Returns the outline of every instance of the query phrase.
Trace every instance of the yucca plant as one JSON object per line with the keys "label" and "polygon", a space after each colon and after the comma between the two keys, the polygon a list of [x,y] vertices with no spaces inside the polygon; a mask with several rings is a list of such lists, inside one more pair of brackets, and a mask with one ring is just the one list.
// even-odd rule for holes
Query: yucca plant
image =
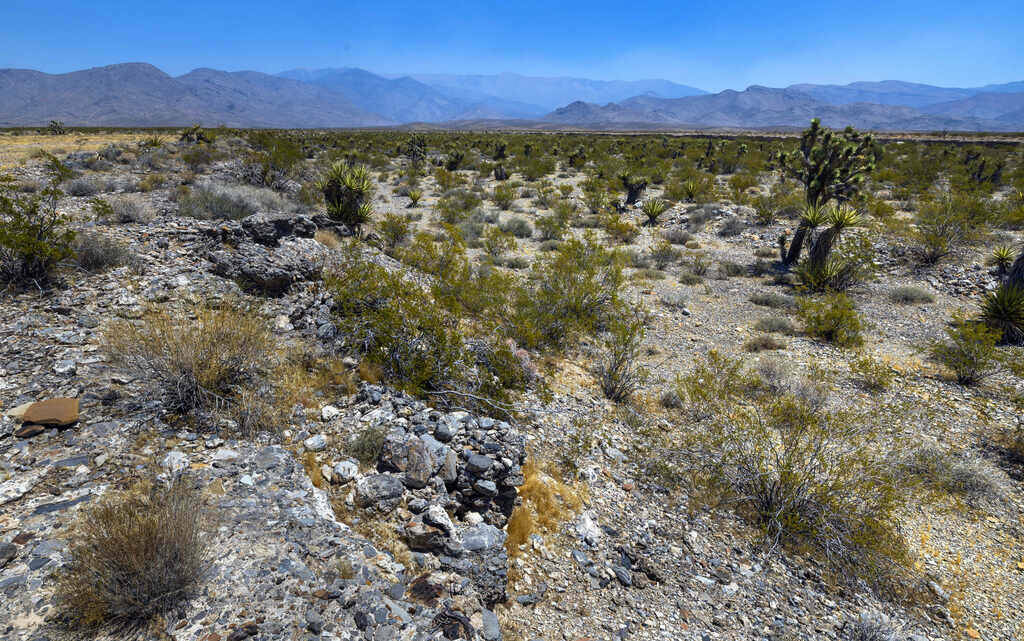
{"label": "yucca plant", "polygon": [[656,226],[658,218],[668,209],[668,204],[663,200],[656,198],[648,199],[642,204],[641,209],[648,219],[648,226]]}
{"label": "yucca plant", "polygon": [[329,217],[350,227],[357,233],[363,225],[369,221],[372,215],[371,197],[374,191],[374,184],[368,169],[363,166],[350,166],[340,161],[333,164],[321,177],[316,186],[323,193]]}
{"label": "yucca plant", "polygon": [[1001,278],[1006,275],[1015,258],[1013,249],[1008,246],[1000,246],[994,249],[991,258],[992,262],[996,267]]}
{"label": "yucca plant", "polygon": [[808,205],[804,210],[792,241],[787,250],[785,233],[779,238],[780,258],[785,266],[790,266],[799,261],[805,243],[808,239],[808,235],[827,221],[827,213],[825,208],[817,205]]}
{"label": "yucca plant", "polygon": [[1024,288],[1007,282],[1003,284],[994,291],[986,293],[982,305],[981,318],[991,328],[1000,332],[1001,336],[1001,342],[1012,344],[1024,344]]}
{"label": "yucca plant", "polygon": [[420,189],[410,189],[407,193],[407,195],[410,199],[409,207],[416,207],[422,198],[423,193]]}

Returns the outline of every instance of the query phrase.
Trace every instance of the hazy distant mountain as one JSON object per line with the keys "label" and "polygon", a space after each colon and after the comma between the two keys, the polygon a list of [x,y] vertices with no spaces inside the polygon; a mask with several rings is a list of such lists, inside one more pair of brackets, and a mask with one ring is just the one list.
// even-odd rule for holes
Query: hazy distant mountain
{"label": "hazy distant mountain", "polygon": [[991,92],[977,94],[968,98],[925,106],[921,110],[927,113],[959,118],[976,118],[998,120],[1007,118],[1007,122],[1014,120],[1013,114],[1024,109],[1024,92],[1014,93]]}
{"label": "hazy distant mountain", "polygon": [[861,82],[841,86],[801,84],[782,89],[755,86],[712,94],[664,80],[600,81],[576,78],[539,78],[507,73],[495,75],[430,75],[386,77],[355,68],[287,71],[276,76],[252,71],[233,72],[201,68],[175,78],[146,63],[127,63],[57,75],[28,70],[0,69],[0,126],[44,125],[53,118],[71,125],[178,126],[196,123],[245,127],[299,127],[314,128],[376,126],[410,123],[432,123],[452,127],[532,126],[536,127],[649,128],[750,128],[803,127],[815,116],[829,126],[885,130],[1024,130],[1024,81],[971,89],[936,87],[899,81]]}
{"label": "hazy distant mountain", "polygon": [[605,126],[612,124],[632,126],[643,123],[689,127],[767,128],[776,127],[804,127],[814,117],[820,118],[824,124],[834,127],[854,126],[858,128],[881,130],[1006,130],[1014,123],[977,118],[967,115],[955,117],[925,113],[906,106],[860,103],[834,105],[812,98],[802,91],[753,86],[744,91],[727,90],[717,94],[671,99],[640,96],[602,106],[580,102],[574,102],[549,114],[544,120],[568,125]]}
{"label": "hazy distant mountain", "polygon": [[343,96],[315,85],[256,72],[226,72],[203,68],[175,78],[147,63],[127,63],[62,74],[47,74],[35,71],[7,69],[0,70],[0,126],[45,125],[50,119],[63,120],[67,125],[175,126],[196,123],[249,127],[346,127],[390,124],[386,118],[358,109]]}
{"label": "hazy distant mountain", "polygon": [[380,115],[397,122],[435,122],[471,118],[511,118],[541,115],[545,110],[486,95],[461,95],[457,92],[439,90],[407,76],[388,78],[357,68],[294,70],[283,72],[279,76],[315,84],[339,93],[347,97],[360,108]]}
{"label": "hazy distant mountain", "polygon": [[491,75],[413,74],[413,78],[441,90],[465,92],[469,95],[492,96],[550,110],[574,101],[603,103],[620,101],[636,95],[649,94],[665,98],[674,98],[706,94],[703,90],[663,80],[607,81],[565,77],[533,77],[510,73]]}

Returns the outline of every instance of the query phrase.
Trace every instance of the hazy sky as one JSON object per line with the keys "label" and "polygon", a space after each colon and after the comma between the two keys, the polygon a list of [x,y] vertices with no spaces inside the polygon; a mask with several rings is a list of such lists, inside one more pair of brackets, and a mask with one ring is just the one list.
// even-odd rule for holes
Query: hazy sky
{"label": "hazy sky", "polygon": [[416,72],[477,73],[516,72],[529,75],[569,75],[603,79],[663,78],[713,91],[756,84],[782,86],[799,82],[844,83],[859,80],[897,79],[948,86],[976,86],[1024,79],[1024,0],[877,2],[644,2],[640,1],[536,2],[398,2],[218,1],[0,0],[0,67],[32,68],[54,73],[129,61],[147,61],[176,76],[197,67],[274,72],[297,67],[357,66],[379,73]]}

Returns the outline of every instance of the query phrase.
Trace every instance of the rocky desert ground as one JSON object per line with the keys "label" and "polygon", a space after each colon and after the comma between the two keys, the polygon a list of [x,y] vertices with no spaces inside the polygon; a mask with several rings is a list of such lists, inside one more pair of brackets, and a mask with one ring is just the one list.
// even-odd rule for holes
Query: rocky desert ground
{"label": "rocky desert ground", "polygon": [[[0,637],[14,640],[132,638],[214,641],[253,639],[709,640],[707,639],[1024,639],[1024,298],[1024,253],[1024,147],[1019,139],[869,139],[836,131],[828,140],[778,136],[623,135],[381,131],[192,130],[0,132],[3,185],[0,254],[6,285],[0,303]],[[786,262],[795,237],[807,239],[803,256]]]}

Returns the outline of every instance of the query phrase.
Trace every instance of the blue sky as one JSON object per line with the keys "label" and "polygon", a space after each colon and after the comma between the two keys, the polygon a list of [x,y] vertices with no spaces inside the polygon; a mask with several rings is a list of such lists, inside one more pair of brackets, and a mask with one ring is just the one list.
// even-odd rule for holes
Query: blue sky
{"label": "blue sky", "polygon": [[380,73],[492,73],[510,71],[531,75],[567,75],[606,79],[664,78],[710,90],[741,89],[751,84],[782,86],[799,82],[844,83],[859,80],[897,79],[949,86],[976,86],[1024,79],[1024,1],[963,2],[946,0],[903,2],[692,2],[557,2],[327,2],[250,0],[246,2],[63,0],[0,0],[0,67],[32,68],[54,73],[121,62],[145,60],[176,76],[197,67],[274,72],[297,67],[357,66]]}

